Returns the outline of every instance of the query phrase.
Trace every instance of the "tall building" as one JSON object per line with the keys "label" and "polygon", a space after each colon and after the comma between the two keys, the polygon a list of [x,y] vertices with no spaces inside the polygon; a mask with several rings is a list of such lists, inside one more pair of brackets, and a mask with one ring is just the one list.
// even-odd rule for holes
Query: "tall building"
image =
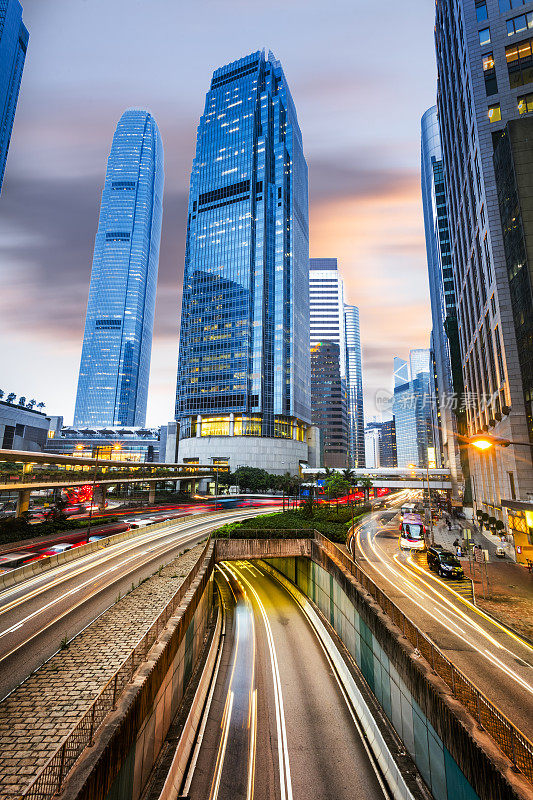
{"label": "tall building", "polygon": [[[410,464],[422,467],[427,465],[431,467],[435,466],[435,457],[433,435],[432,402],[430,372],[430,350],[417,349],[410,352],[409,366],[405,360],[395,357],[394,362],[394,387],[393,410],[396,443],[397,465],[404,468]],[[404,379],[407,374],[407,382],[399,382]]]}
{"label": "tall building", "polygon": [[310,315],[310,343],[312,347],[324,341],[330,341],[339,345],[341,375],[346,378],[346,349],[344,311],[344,284],[339,272],[336,258],[310,258],[309,263],[309,293]]}
{"label": "tall building", "polygon": [[308,211],[307,167],[295,108],[280,62],[265,52],[256,52],[214,71],[199,126],[190,184],[175,418],[180,422],[179,460],[226,458],[232,469],[245,464],[280,473],[297,471],[300,463],[310,463],[307,439],[311,420],[310,395]]}
{"label": "tall building", "polygon": [[11,136],[17,104],[29,37],[28,32],[22,21],[22,8],[18,0],[3,0],[0,4],[0,192],[2,187]]}
{"label": "tall building", "polygon": [[345,304],[344,309],[346,353],[348,410],[349,435],[348,452],[348,463],[351,468],[361,468],[365,466],[364,421],[361,342],[360,337],[359,310],[356,306]]}
{"label": "tall building", "polygon": [[396,436],[396,432],[394,419],[383,422],[381,426],[380,447],[380,467],[389,468],[397,467],[397,457]]}
{"label": "tall building", "polygon": [[[510,284],[514,278],[509,271],[498,198],[499,191],[495,162],[501,139],[509,122],[530,113],[533,88],[531,67],[533,39],[529,19],[532,15],[533,3],[507,0],[440,0],[436,7],[436,49],[438,73],[438,115],[446,182],[448,215],[465,395],[468,400],[466,411],[468,434],[484,431],[512,442],[528,441],[528,407],[531,401],[531,390],[520,354]],[[475,507],[505,521],[502,502],[514,497],[525,499],[533,490],[533,471],[530,449],[511,445],[505,448],[496,446],[484,453],[469,452]]]}
{"label": "tall building", "polygon": [[320,429],[322,466],[332,468],[348,468],[348,441],[349,435],[348,412],[346,382],[340,372],[340,348],[338,343],[327,341],[314,345],[311,349],[311,388],[313,425]]}
{"label": "tall building", "polygon": [[[444,170],[438,125],[437,109],[434,105],[423,115],[421,125],[421,182],[432,321],[431,347],[432,357],[432,394],[434,398],[434,435],[438,465],[451,470],[452,482],[456,485],[461,472],[457,434],[457,405],[462,392],[462,380],[455,386],[454,378],[460,371],[460,359],[448,216],[447,212]],[[456,368],[452,370],[452,359]]]}
{"label": "tall building", "polygon": [[383,466],[381,463],[381,439],[382,423],[374,421],[366,424],[364,431],[365,455],[365,467],[371,469]]}
{"label": "tall building", "polygon": [[141,109],[129,109],[122,115],[114,134],[102,196],[98,229],[96,236],[74,419],[74,426],[144,426],[146,413],[161,229],[164,174],[163,169],[163,147],[156,122],[149,112]]}

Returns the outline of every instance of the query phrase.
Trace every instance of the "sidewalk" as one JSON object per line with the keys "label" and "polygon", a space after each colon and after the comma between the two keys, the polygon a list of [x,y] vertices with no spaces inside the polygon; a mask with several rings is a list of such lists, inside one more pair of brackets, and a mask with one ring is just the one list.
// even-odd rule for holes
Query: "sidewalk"
{"label": "sidewalk", "polygon": [[[509,559],[500,559],[495,556],[496,546],[500,544],[499,537],[495,537],[497,544],[467,523],[473,531],[472,541],[489,551],[489,562],[483,565],[472,563],[467,556],[460,559],[466,574],[473,579],[476,605],[481,609],[496,617],[499,621],[533,641],[533,574],[529,573],[525,567]],[[457,539],[462,540],[462,527],[457,524],[450,532],[443,521],[434,526],[435,542],[454,552],[453,542]]]}

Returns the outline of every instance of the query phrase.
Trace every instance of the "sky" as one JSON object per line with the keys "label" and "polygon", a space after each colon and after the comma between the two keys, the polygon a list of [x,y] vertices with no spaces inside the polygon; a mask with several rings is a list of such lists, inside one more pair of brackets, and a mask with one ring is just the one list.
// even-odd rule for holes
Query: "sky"
{"label": "sky", "polygon": [[377,414],[373,399],[378,389],[391,387],[393,355],[407,357],[409,349],[429,346],[430,313],[420,188],[420,117],[434,103],[436,82],[433,37],[434,0],[381,0],[378,11],[373,0],[269,0],[139,0],[21,0],[30,39],[0,205],[0,388],[46,403],[46,411],[72,422],[93,250],[106,164],[115,126],[124,110],[132,106],[149,108],[158,123],[165,149],[165,194],[147,423],[158,426],[173,418],[189,178],[198,123],[213,69],[264,47],[281,60],[297,109],[309,169],[311,257],[338,257],[347,300],[360,308],[366,419]]}

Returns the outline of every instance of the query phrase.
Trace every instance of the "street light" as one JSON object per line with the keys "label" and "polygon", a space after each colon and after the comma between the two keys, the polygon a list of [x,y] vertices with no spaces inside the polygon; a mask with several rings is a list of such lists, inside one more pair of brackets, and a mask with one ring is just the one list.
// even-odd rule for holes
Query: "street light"
{"label": "street light", "polygon": [[[506,447],[512,444],[526,444],[522,443],[512,442],[509,440],[493,436],[490,434],[475,434],[474,436],[466,437],[466,442],[480,451],[486,451],[496,446]],[[527,446],[531,446],[529,443]]]}

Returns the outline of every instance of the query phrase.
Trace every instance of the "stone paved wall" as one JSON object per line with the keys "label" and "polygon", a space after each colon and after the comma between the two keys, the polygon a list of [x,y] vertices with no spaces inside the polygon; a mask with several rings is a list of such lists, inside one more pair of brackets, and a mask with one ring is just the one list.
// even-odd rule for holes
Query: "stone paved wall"
{"label": "stone paved wall", "polygon": [[175,593],[200,556],[204,545],[200,544],[176,559],[124,597],[84,631],[64,650],[58,653],[38,671],[32,675],[0,704],[0,799],[18,796],[57,748],[64,737],[80,718],[96,696],[151,625],[158,614]]}

